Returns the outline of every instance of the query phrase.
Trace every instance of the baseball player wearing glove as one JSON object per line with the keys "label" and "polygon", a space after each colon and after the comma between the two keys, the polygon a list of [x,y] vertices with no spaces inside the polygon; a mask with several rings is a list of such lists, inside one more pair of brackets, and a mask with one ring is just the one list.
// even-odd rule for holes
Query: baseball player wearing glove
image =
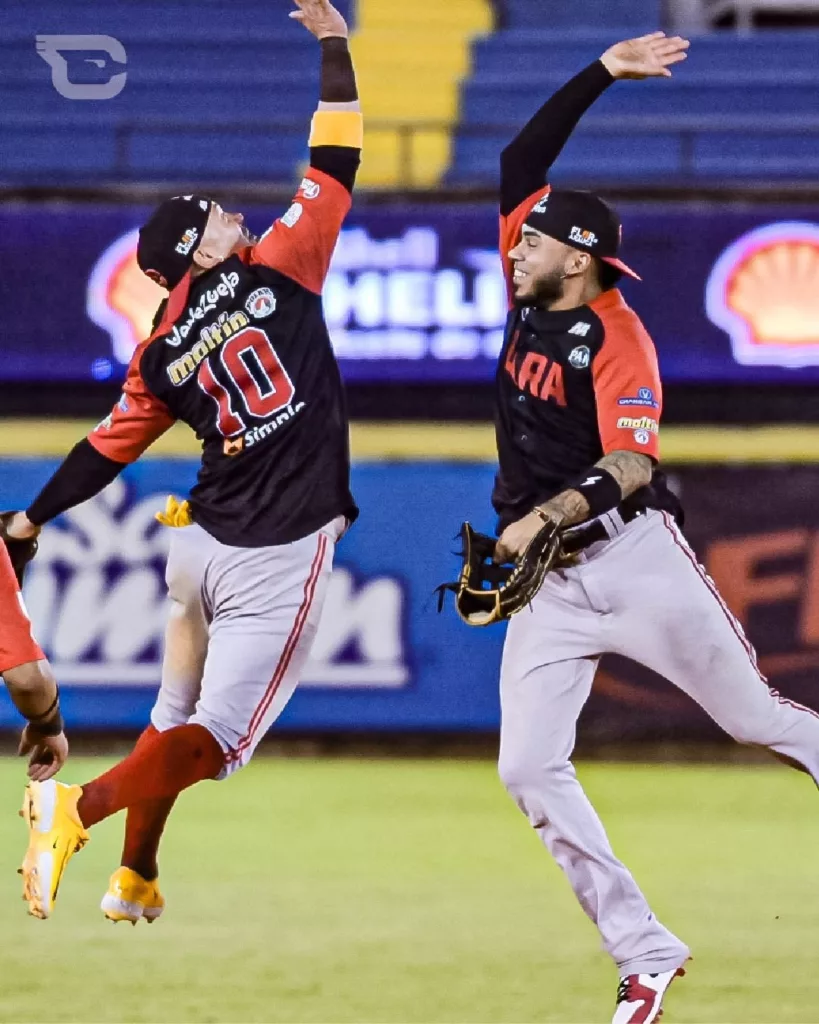
{"label": "baseball player wearing glove", "polygon": [[26,568],[37,551],[37,538],[18,540],[8,536],[7,527],[15,513],[0,513],[0,673],[15,707],[27,721],[18,749],[20,755],[29,755],[28,777],[33,781],[46,781],[58,772],[68,757],[68,748],[60,706],[58,687],[46,657],[33,636],[31,625],[22,597],[21,588]]}
{"label": "baseball player wearing glove", "polygon": [[547,173],[583,113],[617,79],[669,76],[671,66],[684,58],[688,42],[659,33],[617,44],[552,96],[501,156],[501,252],[511,306],[496,380],[496,429],[499,465],[493,497],[501,534],[497,542],[465,530],[465,563],[456,587],[459,613],[475,626],[510,616],[501,668],[502,719],[499,770],[505,786],[566,875],[583,910],[596,925],[620,975],[614,1024],[650,1024],[658,1019],[666,991],[689,957],[689,947],[659,922],[626,866],[615,856],[602,825],[578,781],[571,760],[577,723],[602,654],[614,652],[648,666],[691,696],[737,741],[765,747],[819,781],[819,715],[773,692],[758,670],[754,651],[681,533],[682,511],[657,464],[662,394],[653,342],[615,285],[622,274],[637,276],[619,259],[620,223],[613,210],[591,193],[548,188]]}

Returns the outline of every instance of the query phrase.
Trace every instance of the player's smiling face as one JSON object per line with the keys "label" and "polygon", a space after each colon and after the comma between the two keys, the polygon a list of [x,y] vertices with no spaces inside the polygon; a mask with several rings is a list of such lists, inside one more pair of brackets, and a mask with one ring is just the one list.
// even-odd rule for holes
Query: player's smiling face
{"label": "player's smiling face", "polygon": [[587,255],[525,224],[520,241],[508,254],[514,265],[513,279],[514,297],[518,305],[537,305],[546,306],[562,297],[566,279],[584,272],[591,261]]}
{"label": "player's smiling face", "polygon": [[205,270],[228,258],[232,254],[254,244],[257,240],[248,230],[244,224],[243,213],[226,213],[218,203],[213,202],[201,241],[194,255],[194,261]]}

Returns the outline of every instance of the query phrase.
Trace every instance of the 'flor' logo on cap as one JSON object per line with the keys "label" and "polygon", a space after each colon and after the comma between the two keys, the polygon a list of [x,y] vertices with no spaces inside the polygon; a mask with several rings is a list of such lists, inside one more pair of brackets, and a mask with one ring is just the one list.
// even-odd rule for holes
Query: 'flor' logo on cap
{"label": "'flor' logo on cap", "polygon": [[573,225],[570,232],[570,240],[577,243],[590,248],[597,244],[598,240],[597,236],[592,232]]}
{"label": "'flor' logo on cap", "polygon": [[181,255],[187,256],[198,239],[198,230],[195,227],[187,228],[174,250]]}
{"label": "'flor' logo on cap", "polygon": [[744,365],[774,365],[788,367],[819,365],[819,225],[806,222],[778,222],[754,230],[742,236],[725,250],[714,265],[706,286],[706,312],[711,321],[729,335],[735,361]]}

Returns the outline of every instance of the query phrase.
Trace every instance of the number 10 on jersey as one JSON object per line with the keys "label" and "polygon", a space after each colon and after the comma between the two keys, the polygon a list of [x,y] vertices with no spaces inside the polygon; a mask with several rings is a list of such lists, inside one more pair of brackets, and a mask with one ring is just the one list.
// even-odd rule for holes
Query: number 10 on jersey
{"label": "number 10 on jersey", "polygon": [[295,389],[266,333],[257,327],[247,327],[229,338],[220,349],[221,362],[235,389],[225,387],[215,376],[208,361],[201,363],[198,373],[199,387],[216,402],[218,409],[217,423],[220,433],[226,437],[231,437],[248,429],[241,412],[260,419],[266,419],[293,400]]}

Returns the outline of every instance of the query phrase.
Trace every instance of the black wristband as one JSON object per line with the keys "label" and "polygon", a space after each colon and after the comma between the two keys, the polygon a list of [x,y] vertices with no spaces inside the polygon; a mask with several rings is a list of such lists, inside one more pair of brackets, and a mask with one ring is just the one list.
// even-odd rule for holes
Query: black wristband
{"label": "black wristband", "polygon": [[606,470],[596,465],[590,468],[584,475],[568,485],[567,489],[571,489],[580,492],[588,503],[590,510],[590,518],[594,518],[603,514],[618,506],[624,498],[620,485],[613,475]]}
{"label": "black wristband", "polygon": [[55,715],[49,720],[43,721],[35,720],[28,723],[28,733],[43,737],[57,736],[64,731],[64,720],[62,715],[58,708]]}
{"label": "black wristband", "polygon": [[40,715],[33,716],[28,719],[28,730],[40,736],[55,736],[64,731],[64,721],[59,707],[60,697],[59,687],[57,687],[55,697],[48,709]]}

